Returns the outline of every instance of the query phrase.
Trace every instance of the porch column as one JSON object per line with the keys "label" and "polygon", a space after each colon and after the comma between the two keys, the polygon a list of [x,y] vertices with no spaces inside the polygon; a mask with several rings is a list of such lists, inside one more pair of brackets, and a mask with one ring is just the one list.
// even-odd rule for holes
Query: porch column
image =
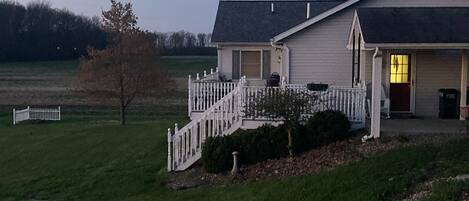
{"label": "porch column", "polygon": [[[464,106],[466,105],[467,97],[468,76],[468,54],[467,50],[463,50],[462,53],[462,60],[461,79],[461,89],[460,102],[460,106]],[[465,120],[461,115],[460,120]]]}
{"label": "porch column", "polygon": [[363,50],[359,53],[361,54],[360,59],[360,64],[359,69],[360,67],[360,73],[359,78],[360,76],[360,82],[365,85],[367,84],[366,81],[366,80],[370,78],[366,78],[366,74],[367,58],[369,58],[367,52],[370,52],[368,51],[363,51]]}
{"label": "porch column", "polygon": [[372,86],[371,121],[371,136],[374,138],[379,138],[380,136],[380,127],[381,109],[381,105],[382,71],[382,51],[377,48],[376,49],[376,50],[373,57],[372,80]]}
{"label": "porch column", "polygon": [[222,49],[220,45],[217,45],[217,66],[220,72],[221,71],[222,71],[223,64],[222,61],[223,63],[222,59],[223,55],[222,54]]}

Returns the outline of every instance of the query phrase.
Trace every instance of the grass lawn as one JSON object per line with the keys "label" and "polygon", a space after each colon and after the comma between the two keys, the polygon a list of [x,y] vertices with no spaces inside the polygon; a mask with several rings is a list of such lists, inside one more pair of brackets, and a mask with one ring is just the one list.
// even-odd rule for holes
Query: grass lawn
{"label": "grass lawn", "polygon": [[[402,193],[410,186],[423,180],[430,175],[451,176],[469,172],[469,141],[464,140],[453,142],[439,146],[420,146],[401,149],[318,174],[281,180],[276,180],[230,185],[223,187],[198,189],[178,192],[167,189],[163,183],[166,177],[166,129],[176,122],[182,123],[187,120],[182,116],[169,116],[147,115],[141,117],[135,114],[129,116],[131,124],[125,127],[119,126],[116,120],[118,116],[105,113],[97,113],[91,116],[86,114],[66,116],[63,122],[9,126],[10,114],[1,113],[0,121],[0,200],[126,200],[130,201],[151,200],[243,200],[332,200],[389,200]],[[457,191],[467,189],[468,185],[456,184],[454,188],[446,189],[444,184],[437,198],[452,195]]]}
{"label": "grass lawn", "polygon": [[[203,73],[203,70],[207,70],[207,72],[210,72],[210,68],[216,68],[217,64],[217,56],[162,56],[159,61],[159,65],[164,69],[169,71],[169,72],[178,76],[187,76],[188,73]],[[46,61],[22,62],[0,63],[0,69],[5,70],[5,69],[20,70],[22,69],[30,71],[37,71],[41,72],[48,71],[56,72],[57,71],[68,71],[77,72],[79,63],[78,60],[70,60],[68,61]]]}

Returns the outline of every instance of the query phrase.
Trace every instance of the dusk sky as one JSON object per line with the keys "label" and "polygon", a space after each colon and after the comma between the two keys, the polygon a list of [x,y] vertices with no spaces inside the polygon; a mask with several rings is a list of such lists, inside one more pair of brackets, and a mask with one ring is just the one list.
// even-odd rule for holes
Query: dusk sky
{"label": "dusk sky", "polygon": [[[216,12],[219,0],[122,0],[125,1],[131,1],[134,6],[134,10],[139,19],[139,26],[147,30],[152,31],[168,32],[184,30],[196,33],[203,32],[207,33],[212,31],[216,14]],[[110,6],[109,0],[46,0],[46,2],[50,2],[53,8],[66,8],[75,13],[90,16],[99,16],[102,10],[107,10]],[[15,0],[23,4],[26,4],[38,0]]]}

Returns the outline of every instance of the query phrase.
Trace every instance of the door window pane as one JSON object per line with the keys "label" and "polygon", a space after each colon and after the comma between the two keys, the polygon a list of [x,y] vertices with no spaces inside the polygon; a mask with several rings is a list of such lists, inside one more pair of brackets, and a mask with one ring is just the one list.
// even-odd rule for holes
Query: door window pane
{"label": "door window pane", "polygon": [[406,55],[392,54],[391,57],[391,69],[390,76],[391,74],[390,81],[392,83],[398,84],[403,83],[410,83],[410,65],[409,60],[410,62],[410,56]]}
{"label": "door window pane", "polygon": [[251,79],[260,79],[261,77],[261,52],[259,51],[243,51],[241,54],[241,75],[246,76],[246,78]]}

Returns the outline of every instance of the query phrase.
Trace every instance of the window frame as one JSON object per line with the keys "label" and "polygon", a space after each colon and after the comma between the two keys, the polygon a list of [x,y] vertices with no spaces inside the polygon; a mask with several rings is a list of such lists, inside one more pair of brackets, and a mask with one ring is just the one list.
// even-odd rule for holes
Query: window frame
{"label": "window frame", "polygon": [[[389,60],[390,71],[389,72],[389,83],[392,84],[411,84],[412,82],[412,55],[407,53],[390,53]],[[404,63],[400,64],[395,64],[393,65],[393,61],[392,57],[394,56],[407,56],[407,62],[405,65]],[[401,66],[407,65],[407,72],[398,73],[394,73],[392,72],[393,66],[394,66],[398,65],[397,66],[403,65]],[[402,75],[407,75],[407,79],[406,82],[402,81],[397,81],[397,80],[393,82],[392,78],[393,76],[394,75],[399,75],[404,76]]]}
{"label": "window frame", "polygon": [[263,80],[263,64],[264,66],[263,59],[263,49],[242,49],[244,50],[239,50],[240,52],[239,60],[240,59],[239,75],[242,77],[244,76],[243,73],[243,62],[242,64],[243,58],[243,52],[259,52],[260,56],[260,67],[259,65],[260,70],[260,74],[258,78],[248,78],[246,77],[247,80]]}

